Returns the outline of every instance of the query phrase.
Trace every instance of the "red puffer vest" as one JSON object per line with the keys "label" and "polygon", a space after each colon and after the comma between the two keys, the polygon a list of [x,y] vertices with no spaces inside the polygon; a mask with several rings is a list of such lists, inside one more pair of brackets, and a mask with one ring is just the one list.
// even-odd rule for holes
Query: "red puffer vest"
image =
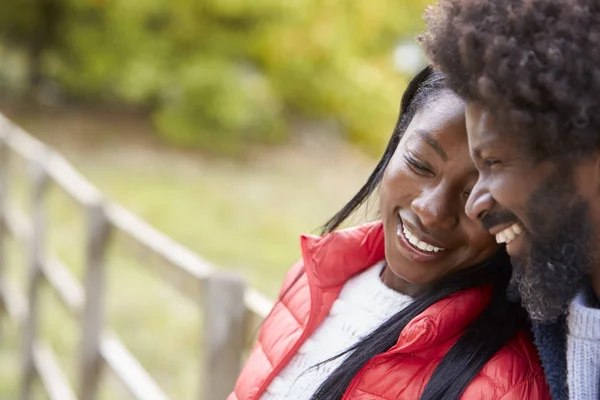
{"label": "red puffer vest", "polygon": [[[301,240],[303,258],[288,272],[282,291],[289,290],[276,304],[261,328],[257,342],[228,400],[258,400],[268,386],[327,315],[343,286],[349,278],[384,258],[384,241],[382,223],[371,223],[359,227],[332,233],[321,237],[303,236]],[[343,398],[359,400],[376,399],[418,399],[434,370],[444,355],[461,335],[462,331],[482,312],[490,297],[490,288],[478,287],[454,294],[436,303],[410,322],[401,333],[396,344],[388,351],[373,358],[359,372],[347,389]],[[524,332],[506,345],[488,362],[464,392],[462,399],[510,400],[537,399],[551,399],[534,347]],[[303,270],[301,277],[294,284],[294,279]]]}

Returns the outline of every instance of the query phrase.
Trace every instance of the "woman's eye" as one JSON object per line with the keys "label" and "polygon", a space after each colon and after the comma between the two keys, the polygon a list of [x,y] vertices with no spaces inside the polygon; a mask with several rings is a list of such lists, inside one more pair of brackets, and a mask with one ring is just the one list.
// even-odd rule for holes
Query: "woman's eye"
{"label": "woman's eye", "polygon": [[406,162],[410,165],[415,172],[421,175],[430,175],[434,173],[429,169],[429,168],[418,161],[412,157],[408,155],[405,158]]}
{"label": "woman's eye", "polygon": [[471,191],[466,191],[463,193],[463,197],[465,201],[467,201],[471,193]]}

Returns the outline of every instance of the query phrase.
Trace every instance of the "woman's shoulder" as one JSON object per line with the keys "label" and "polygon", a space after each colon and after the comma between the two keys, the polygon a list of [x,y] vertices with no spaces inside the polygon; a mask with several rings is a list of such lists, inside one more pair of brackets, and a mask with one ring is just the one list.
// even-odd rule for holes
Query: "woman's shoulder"
{"label": "woman's shoulder", "polygon": [[532,341],[532,335],[528,332],[524,331],[520,331],[513,339],[506,343],[486,365],[483,370],[491,372],[497,370],[504,375],[503,371],[506,367],[510,367],[515,372],[521,374],[543,374],[543,370],[540,363],[535,346]]}
{"label": "woman's shoulder", "polygon": [[290,290],[292,286],[297,283],[300,278],[304,275],[304,263],[302,258],[298,259],[287,272],[285,276],[283,284],[280,289],[279,299]]}
{"label": "woman's shoulder", "polygon": [[478,384],[487,386],[495,393],[504,400],[517,399],[550,399],[550,394],[538,356],[530,334],[526,332],[520,332],[493,356],[482,369],[476,380]]}

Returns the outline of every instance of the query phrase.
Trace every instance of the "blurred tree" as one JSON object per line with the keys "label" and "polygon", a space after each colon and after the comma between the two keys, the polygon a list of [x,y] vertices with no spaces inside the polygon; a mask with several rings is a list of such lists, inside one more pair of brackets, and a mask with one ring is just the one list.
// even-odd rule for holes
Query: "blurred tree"
{"label": "blurred tree", "polygon": [[44,68],[43,61],[44,54],[58,46],[59,34],[59,29],[62,22],[64,7],[63,0],[12,0],[3,6],[3,10],[0,14],[0,35],[8,45],[22,48],[27,55],[29,68],[27,82],[27,90],[32,93],[38,88],[42,81]]}
{"label": "blurred tree", "polygon": [[64,6],[61,0],[34,0],[33,3],[35,10],[35,23],[29,37],[29,56],[30,72],[29,81],[31,88],[35,89],[41,84],[43,76],[43,63],[42,58],[45,52],[51,50],[53,45],[57,45],[58,35],[58,31],[64,11]]}
{"label": "blurred tree", "polygon": [[402,1],[386,0],[357,1],[339,0],[70,0],[11,0],[8,13],[0,13],[0,39],[30,48],[31,81],[34,85],[44,76],[55,81],[71,96],[99,101],[124,102],[150,107],[160,134],[176,143],[186,146],[198,145],[222,152],[238,151],[245,143],[280,140],[286,136],[284,111],[318,118],[334,116],[352,141],[378,152],[392,129],[405,79],[394,70],[393,51],[399,41],[411,37],[421,29],[421,14],[429,0]]}

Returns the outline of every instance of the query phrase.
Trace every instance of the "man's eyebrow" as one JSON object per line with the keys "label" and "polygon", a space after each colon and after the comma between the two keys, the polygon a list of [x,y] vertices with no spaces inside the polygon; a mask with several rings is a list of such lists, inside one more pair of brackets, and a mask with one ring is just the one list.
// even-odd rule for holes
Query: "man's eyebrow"
{"label": "man's eyebrow", "polygon": [[432,147],[438,154],[442,159],[443,161],[447,161],[448,157],[446,153],[437,140],[432,136],[430,132],[420,129],[415,129],[415,133],[419,135],[419,137]]}

